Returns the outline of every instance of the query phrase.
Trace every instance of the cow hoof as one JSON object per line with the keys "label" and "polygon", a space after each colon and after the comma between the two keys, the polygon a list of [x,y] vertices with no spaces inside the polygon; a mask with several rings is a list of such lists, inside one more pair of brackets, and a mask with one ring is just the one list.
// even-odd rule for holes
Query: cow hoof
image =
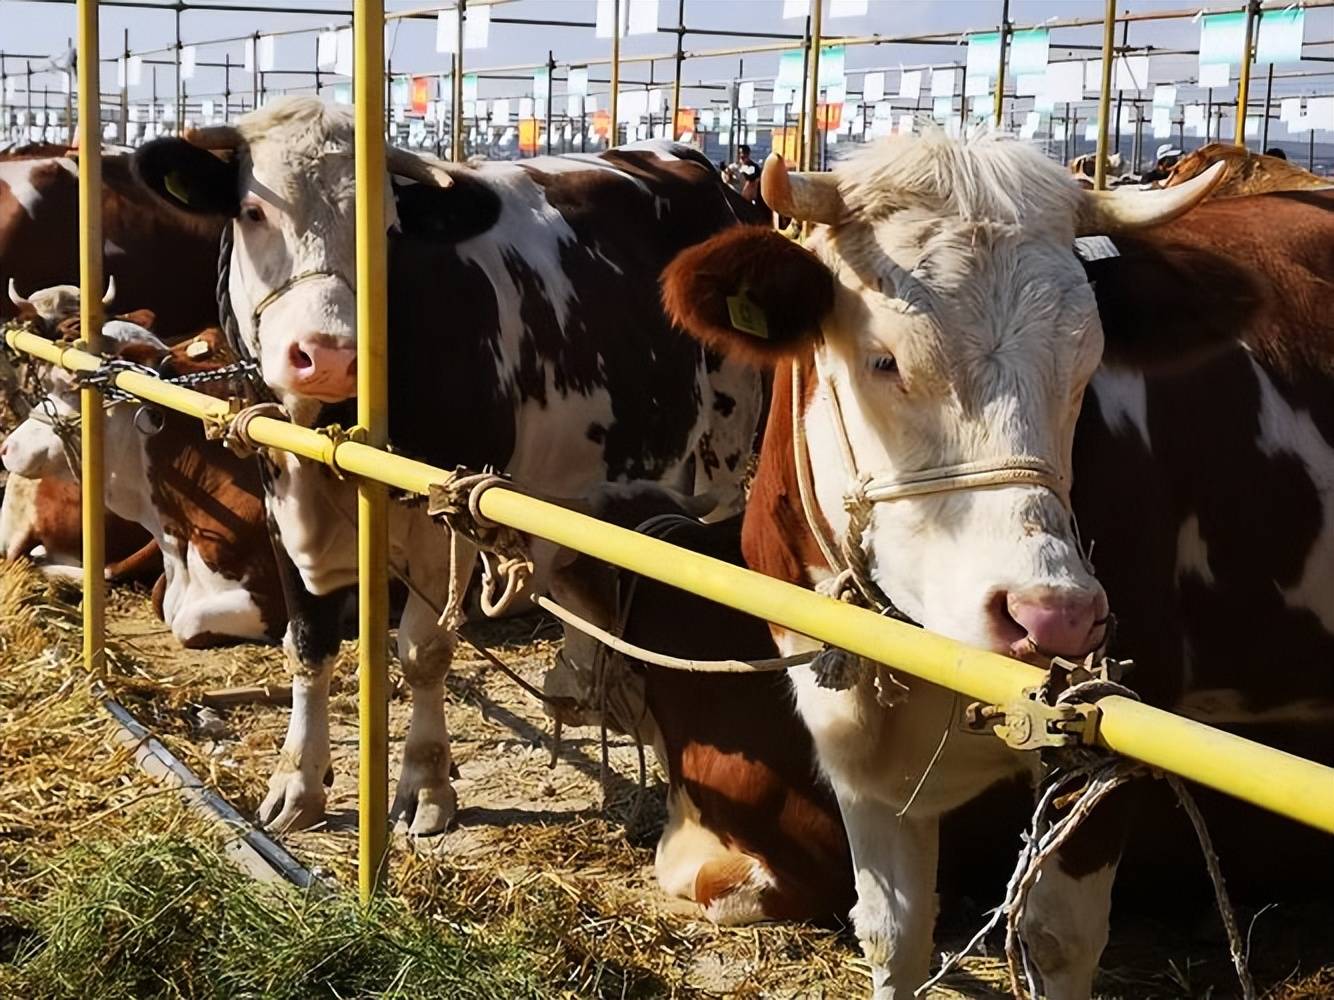
{"label": "cow hoof", "polygon": [[298,771],[277,771],[270,779],[268,792],[258,811],[259,823],[270,832],[281,833],[304,829],[317,825],[325,819],[325,792],[323,780],[308,781],[308,776]]}
{"label": "cow hoof", "polygon": [[444,833],[450,825],[457,810],[457,794],[448,782],[414,788],[401,780],[391,814],[391,820],[406,822],[408,834],[415,837],[425,837]]}

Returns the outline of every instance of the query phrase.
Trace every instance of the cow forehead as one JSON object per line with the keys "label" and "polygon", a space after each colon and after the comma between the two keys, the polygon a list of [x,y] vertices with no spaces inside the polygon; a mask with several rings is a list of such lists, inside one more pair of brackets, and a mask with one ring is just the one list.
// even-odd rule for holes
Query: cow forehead
{"label": "cow forehead", "polygon": [[237,127],[246,142],[244,174],[249,185],[271,200],[291,202],[294,207],[316,198],[329,202],[351,201],[354,191],[354,131],[351,116],[345,111],[312,98],[294,98],[279,102],[239,119]]}

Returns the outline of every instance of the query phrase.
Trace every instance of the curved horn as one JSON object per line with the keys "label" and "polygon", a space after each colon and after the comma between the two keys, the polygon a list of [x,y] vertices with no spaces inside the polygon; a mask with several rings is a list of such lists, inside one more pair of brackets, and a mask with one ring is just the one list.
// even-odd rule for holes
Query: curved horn
{"label": "curved horn", "polygon": [[233,151],[244,144],[244,140],[239,130],[229,125],[218,125],[190,129],[185,132],[185,140],[202,149],[222,151]]}
{"label": "curved horn", "polygon": [[386,163],[389,173],[400,176],[431,186],[445,188],[452,186],[454,182],[449,173],[437,162],[397,147],[389,146],[386,150]]}
{"label": "curved horn", "polygon": [[1188,211],[1208,196],[1225,177],[1225,163],[1219,162],[1194,178],[1176,187],[1148,191],[1130,188],[1086,192],[1077,221],[1077,235],[1106,234],[1142,228],[1168,222]]}
{"label": "curved horn", "polygon": [[838,190],[837,181],[832,173],[789,172],[781,155],[772,152],[765,162],[761,176],[761,192],[765,203],[780,214],[802,221],[832,224],[842,220],[847,209]]}
{"label": "curved horn", "polygon": [[15,279],[11,277],[8,283],[8,294],[11,302],[17,307],[22,308],[31,306],[30,301],[19,294],[16,286]]}
{"label": "curved horn", "polygon": [[104,308],[109,307],[114,300],[116,295],[116,285],[114,275],[109,275],[107,289],[100,302]]}

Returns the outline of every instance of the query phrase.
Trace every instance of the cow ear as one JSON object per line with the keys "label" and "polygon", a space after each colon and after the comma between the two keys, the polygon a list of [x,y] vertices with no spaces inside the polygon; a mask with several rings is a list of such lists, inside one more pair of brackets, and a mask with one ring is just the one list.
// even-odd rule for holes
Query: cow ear
{"label": "cow ear", "polygon": [[664,306],[671,319],[705,345],[758,366],[770,366],[801,352],[818,334],[821,321],[833,307],[833,275],[811,252],[769,228],[757,226],[738,226],[679,254],[664,272],[661,283]]}
{"label": "cow ear", "polygon": [[239,213],[239,170],[235,158],[223,159],[211,152],[178,138],[160,138],[145,144],[134,155],[135,170],[140,179],[156,196],[177,208],[195,214],[234,217]]}
{"label": "cow ear", "polygon": [[1085,262],[1086,273],[1094,290],[1104,334],[1104,358],[1108,363],[1148,371],[1170,371],[1186,367],[1237,342],[1238,332],[1253,328],[1256,315],[1266,307],[1267,293],[1253,275],[1224,255],[1185,245],[1169,244],[1156,237],[1126,234],[1116,237],[1117,255]]}
{"label": "cow ear", "polygon": [[472,238],[490,229],[499,218],[502,206],[498,194],[484,183],[460,171],[449,186],[444,187],[422,183],[393,183],[400,232],[405,235],[443,243],[455,243]]}

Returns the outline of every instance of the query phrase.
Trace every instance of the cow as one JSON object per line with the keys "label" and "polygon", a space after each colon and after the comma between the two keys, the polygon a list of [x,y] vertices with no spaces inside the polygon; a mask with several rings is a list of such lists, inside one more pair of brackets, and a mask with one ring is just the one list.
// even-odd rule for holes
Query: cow
{"label": "cow", "polygon": [[[11,561],[26,557],[37,563],[46,575],[54,578],[81,581],[82,540],[81,503],[79,484],[58,476],[46,476],[37,481],[9,474],[0,506],[0,555]],[[155,540],[138,525],[109,513],[105,525],[106,581],[113,583],[136,583],[153,586],[162,572],[161,556]]]}
{"label": "cow", "polygon": [[[191,217],[168,211],[134,178],[130,156],[103,154],[103,257],[106,274],[118,285],[118,304],[153,310],[164,330],[198,330],[217,322],[215,286],[221,217],[200,215]],[[0,160],[0,282],[15,282],[19,289],[45,288],[79,280],[78,159],[77,155]],[[12,318],[18,311],[14,304],[0,297],[0,320]]]}
{"label": "cow", "polygon": [[[396,149],[388,150],[388,238],[390,439],[398,450],[444,467],[495,468],[544,493],[575,498],[607,479],[642,478],[711,496],[720,511],[737,510],[760,407],[760,379],[742,367],[709,355],[665,321],[657,294],[658,274],[676,252],[756,213],[727,189],[708,160],[685,147],[661,143],[590,156],[572,155],[506,163],[451,165]],[[260,362],[264,380],[297,422],[311,425],[331,420],[330,407],[346,407],[356,390],[353,129],[350,111],[309,98],[287,98],[222,126],[146,144],[135,156],[136,171],[151,190],[180,212],[231,217],[232,252],[221,285],[240,340]],[[462,572],[470,572],[470,550],[418,508],[396,505],[390,518],[391,559],[414,583],[399,629],[400,660],[414,697],[393,812],[417,835],[443,832],[456,810],[442,684],[455,639],[436,623]],[[259,816],[274,829],[310,824],[324,816],[323,777],[328,766],[327,691],[338,639],[319,601],[295,618],[285,641],[297,663],[291,729]],[[281,456],[270,505],[287,551],[310,595],[333,595],[357,579],[350,485],[313,463]],[[455,585],[450,584],[450,544],[456,545]],[[325,624],[295,625],[321,613]]]}
{"label": "cow", "polygon": [[[1130,171],[1130,166],[1119,152],[1114,152],[1107,155],[1107,175],[1110,186],[1119,186],[1139,183],[1139,177]],[[1074,158],[1068,166],[1068,170],[1076,179],[1080,185],[1089,188],[1093,186],[1096,168],[1096,153],[1087,153]]]}
{"label": "cow", "polygon": [[[663,891],[698,903],[709,920],[733,926],[771,918],[839,922],[852,904],[852,869],[836,801],[817,771],[810,737],[794,710],[788,683],[781,672],[705,674],[645,664],[601,647],[597,640],[567,625],[562,649],[545,678],[549,714],[564,725],[606,724],[651,748],[668,779],[667,819],[657,845],[654,868]],[[762,660],[778,657],[765,623],[644,577],[637,577],[572,550],[561,549],[553,559],[550,596],[574,614],[643,648],[683,658],[710,659],[724,650],[728,658]],[[576,505],[582,512],[733,563],[741,562],[739,516],[716,524],[701,524],[699,498],[683,498],[653,483],[605,485]]]}
{"label": "cow", "polygon": [[[765,166],[766,200],[780,212],[817,224],[807,248],[760,229],[734,229],[680,255],[663,277],[669,314],[708,345],[776,369],[774,399],[742,533],[749,566],[791,583],[843,593],[959,640],[1041,664],[1098,651],[1107,640],[1110,607],[1121,621],[1117,653],[1135,658],[1134,684],[1146,701],[1329,758],[1334,615],[1329,518],[1334,506],[1334,428],[1329,407],[1333,326],[1327,304],[1334,201],[1308,191],[1201,203],[1222,173],[1218,166],[1188,184],[1160,191],[1085,192],[1035,150],[1000,134],[954,140],[935,133],[883,140],[824,175],[790,175],[777,159]],[[1008,775],[1033,771],[1037,763],[995,741],[949,736],[965,706],[946,690],[866,664],[842,679],[795,667],[790,674],[799,707],[839,801],[856,869],[857,901],[851,914],[879,998],[906,997],[925,979],[931,955],[938,817]],[[1049,998],[1087,998],[1107,935],[1109,900],[1127,816],[1111,799],[1061,852],[1045,862],[1023,914],[1022,931]],[[788,655],[812,648],[810,641],[777,628],[778,649]],[[1073,253],[1077,234],[1111,234],[1119,256],[1098,239]]]}
{"label": "cow", "polygon": [[1211,197],[1217,198],[1259,194],[1276,191],[1329,189],[1334,186],[1330,178],[1318,176],[1284,159],[1253,152],[1245,147],[1232,144],[1211,143],[1182,156],[1161,186],[1172,187],[1185,183],[1218,162],[1226,163],[1224,180],[1220,183]]}
{"label": "cow", "polygon": [[[106,498],[109,511],[148,530],[161,548],[165,571],[153,591],[155,610],[185,648],[201,648],[235,640],[278,641],[286,625],[285,607],[268,531],[258,470],[252,460],[235,456],[219,442],[206,440],[202,425],[195,418],[123,400],[108,405],[105,434]],[[33,414],[0,445],[0,458],[11,473],[45,478],[71,473],[56,422],[74,419],[78,411],[78,384],[65,369],[52,368],[47,406]],[[112,356],[171,375],[207,371],[224,363],[219,332],[208,329],[187,344],[170,350],[142,326],[116,319],[104,326],[103,336]]]}

